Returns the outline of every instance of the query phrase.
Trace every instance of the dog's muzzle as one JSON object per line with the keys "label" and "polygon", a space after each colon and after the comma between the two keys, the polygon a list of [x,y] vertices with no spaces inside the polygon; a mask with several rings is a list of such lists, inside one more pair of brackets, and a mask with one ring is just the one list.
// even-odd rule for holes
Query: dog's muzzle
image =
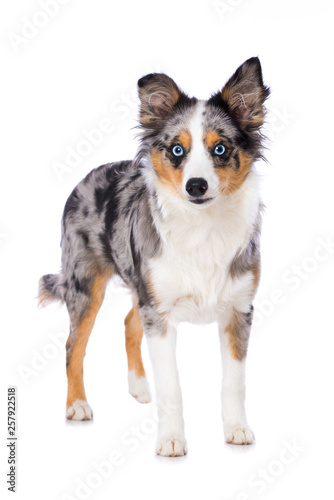
{"label": "dog's muzzle", "polygon": [[210,198],[203,198],[208,189],[208,185],[207,181],[203,178],[194,177],[189,179],[186,184],[186,190],[188,194],[191,198],[190,201],[196,204],[202,204],[212,199]]}

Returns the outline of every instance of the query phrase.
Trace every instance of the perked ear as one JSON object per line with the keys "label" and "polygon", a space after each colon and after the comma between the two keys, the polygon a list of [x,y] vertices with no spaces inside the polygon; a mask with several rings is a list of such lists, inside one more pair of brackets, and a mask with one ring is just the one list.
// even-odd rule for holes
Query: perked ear
{"label": "perked ear", "polygon": [[265,109],[263,105],[270,92],[269,88],[264,86],[260,61],[256,56],[249,59],[240,66],[226,84],[221,92],[221,96],[227,105],[228,112],[235,120],[242,130],[251,130],[258,129],[263,123],[265,115]]}
{"label": "perked ear", "polygon": [[172,111],[174,106],[179,99],[182,93],[173,80],[165,74],[161,73],[151,73],[138,80],[138,91],[141,103],[139,120],[142,125],[146,127],[152,128],[161,124],[164,120]]}

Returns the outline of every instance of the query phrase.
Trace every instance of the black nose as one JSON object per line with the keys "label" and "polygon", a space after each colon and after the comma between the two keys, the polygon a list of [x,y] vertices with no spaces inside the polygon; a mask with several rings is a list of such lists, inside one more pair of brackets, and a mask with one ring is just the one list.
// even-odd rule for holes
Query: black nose
{"label": "black nose", "polygon": [[195,197],[199,197],[203,196],[206,192],[208,188],[208,184],[207,181],[203,178],[192,178],[187,181],[186,188],[186,190],[190,196]]}

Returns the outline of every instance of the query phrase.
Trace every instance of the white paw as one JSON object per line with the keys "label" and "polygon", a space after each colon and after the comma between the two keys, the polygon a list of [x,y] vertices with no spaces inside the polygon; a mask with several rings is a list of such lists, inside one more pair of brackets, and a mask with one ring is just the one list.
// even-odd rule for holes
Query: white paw
{"label": "white paw", "polygon": [[187,454],[187,444],[185,438],[181,436],[164,436],[166,437],[159,438],[157,444],[156,449],[156,453],[161,456],[169,457],[173,457],[182,456]]}
{"label": "white paw", "polygon": [[253,444],[255,441],[255,437],[253,432],[247,424],[243,425],[224,425],[225,438],[226,442],[230,444],[244,445]]}
{"label": "white paw", "polygon": [[151,402],[151,396],[149,386],[146,377],[137,377],[134,370],[130,370],[128,373],[128,380],[129,392],[138,402],[143,403],[147,403]]}
{"label": "white paw", "polygon": [[87,401],[79,400],[77,400],[67,409],[66,414],[66,418],[71,420],[75,420],[79,421],[84,420],[88,420],[92,419],[93,415],[92,409],[91,408]]}

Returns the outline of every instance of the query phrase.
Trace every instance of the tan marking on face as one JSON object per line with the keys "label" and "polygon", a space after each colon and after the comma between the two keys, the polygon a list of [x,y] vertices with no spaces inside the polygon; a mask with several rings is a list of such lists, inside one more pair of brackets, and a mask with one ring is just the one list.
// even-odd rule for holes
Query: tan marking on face
{"label": "tan marking on face", "polygon": [[220,140],[220,137],[216,130],[209,130],[204,137],[204,141],[208,148],[211,148],[214,144]]}
{"label": "tan marking on face", "polygon": [[190,132],[187,130],[185,130],[181,132],[178,137],[178,140],[183,147],[188,151],[190,150],[192,142],[192,138]]}
{"label": "tan marking on face", "polygon": [[165,156],[163,152],[159,151],[158,149],[154,149],[151,154],[151,161],[160,181],[175,194],[181,197],[182,187],[182,173],[180,168],[174,168],[173,166]]}
{"label": "tan marking on face", "polygon": [[249,332],[245,325],[242,317],[243,315],[241,312],[234,310],[232,317],[229,323],[226,328],[226,331],[228,335],[228,340],[230,352],[232,357],[236,360],[240,361],[246,357],[248,344]]}
{"label": "tan marking on face", "polygon": [[102,304],[107,282],[111,276],[111,272],[106,272],[103,274],[99,273],[96,277],[91,290],[91,300],[89,309],[78,325],[73,327],[73,333],[71,332],[66,344],[68,351],[68,364],[67,369],[68,385],[67,408],[73,404],[77,399],[86,400],[83,378],[83,362],[89,337],[95,322],[96,316]]}
{"label": "tan marking on face", "polygon": [[134,370],[137,377],[145,377],[145,371],[142,360],[141,351],[141,344],[143,336],[143,328],[141,320],[139,313],[138,304],[134,303],[132,308],[125,319],[124,323],[125,327],[126,348],[128,363],[128,370]]}
{"label": "tan marking on face", "polygon": [[236,170],[232,167],[217,167],[216,172],[219,179],[220,187],[223,193],[223,194],[227,195],[239,189],[240,189],[250,170],[252,163],[252,156],[246,153],[239,152],[239,158],[240,166],[238,170]]}

